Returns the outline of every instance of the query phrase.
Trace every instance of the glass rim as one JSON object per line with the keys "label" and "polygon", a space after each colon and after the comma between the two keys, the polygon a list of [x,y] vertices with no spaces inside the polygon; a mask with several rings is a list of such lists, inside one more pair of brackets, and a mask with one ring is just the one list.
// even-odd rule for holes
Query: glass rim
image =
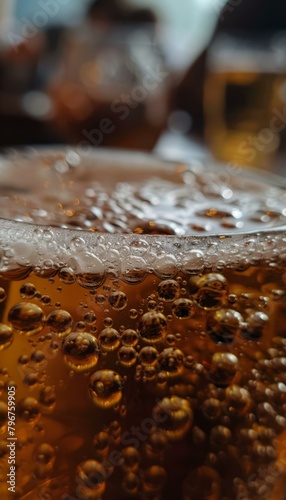
{"label": "glass rim", "polygon": [[[129,266],[155,268],[162,273],[164,266],[180,268],[187,272],[192,263],[204,261],[206,265],[217,266],[220,261],[229,266],[234,261],[244,261],[256,252],[257,257],[272,259],[277,257],[277,252],[286,246],[286,224],[245,231],[226,232],[183,235],[171,234],[151,234],[95,232],[16,220],[0,217],[0,247],[8,249],[12,247],[16,252],[2,263],[0,270],[13,267],[17,264],[23,266],[31,265],[31,261],[37,266],[51,266],[62,267],[67,266],[66,255],[81,262],[75,266],[80,272],[87,272],[88,268],[111,269],[118,272],[120,260],[128,259]],[[177,162],[159,157],[154,154],[129,150],[120,150],[109,148],[93,148],[81,156],[82,159],[92,159],[96,154],[96,159],[105,161],[114,167],[114,162],[125,166],[159,168],[165,169],[168,164],[170,168],[178,167],[189,168],[192,163],[194,168],[220,168],[225,170],[225,165],[210,159],[206,165],[194,158],[187,162]],[[35,158],[49,157],[75,150],[72,146],[55,146],[57,147],[21,148],[8,150],[8,155],[0,155],[0,160],[13,160],[21,158],[29,159],[31,155]],[[275,187],[286,187],[286,181],[278,176],[255,169],[246,172],[242,167],[243,176],[247,179],[270,183]],[[148,255],[153,255],[149,264],[144,258]],[[41,251],[41,255],[35,255],[36,249]],[[85,258],[90,261],[90,265],[83,262]]]}

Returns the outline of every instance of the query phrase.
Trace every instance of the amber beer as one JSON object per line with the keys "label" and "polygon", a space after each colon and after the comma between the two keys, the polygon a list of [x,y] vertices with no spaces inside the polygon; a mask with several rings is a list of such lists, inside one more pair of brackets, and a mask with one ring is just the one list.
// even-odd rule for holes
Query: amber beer
{"label": "amber beer", "polygon": [[[254,176],[229,176],[228,185],[222,183],[221,166],[170,165],[147,156],[100,151],[81,158],[76,151],[55,151],[2,157],[0,171],[2,186],[0,237],[1,245],[1,323],[0,327],[1,391],[0,413],[1,437],[1,499],[107,500],[112,499],[254,500],[259,499],[284,500],[286,487],[286,425],[285,244],[286,192],[283,187]],[[15,443],[15,452],[11,457],[9,443]]]}

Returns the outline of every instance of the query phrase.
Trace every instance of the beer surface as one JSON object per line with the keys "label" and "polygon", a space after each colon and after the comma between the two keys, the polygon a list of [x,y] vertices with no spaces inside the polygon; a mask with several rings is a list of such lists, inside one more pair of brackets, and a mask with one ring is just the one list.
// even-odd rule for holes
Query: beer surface
{"label": "beer surface", "polygon": [[[202,171],[200,167],[171,166],[167,171],[153,171],[154,180],[150,179],[151,165],[146,170],[136,167],[136,179],[128,184],[130,165],[109,171],[103,166],[98,168],[100,179],[83,165],[55,167],[56,162],[68,163],[62,152],[40,158],[3,160],[6,196],[1,226],[0,339],[0,410],[1,444],[0,495],[3,500],[14,498],[29,500],[44,498],[74,500],[108,499],[259,500],[285,500],[286,480],[286,300],[284,223],[286,202],[284,190],[250,178],[230,177],[227,186],[221,172]],[[15,386],[16,494],[8,491],[9,457],[8,393]],[[20,182],[13,196],[5,164],[16,162],[26,170],[25,183],[33,185],[33,197]],[[51,168],[58,171],[58,186],[47,183]],[[29,163],[43,165],[33,178]],[[36,192],[40,176],[47,189]],[[56,211],[56,198],[61,207]],[[15,222],[20,219],[31,224]],[[254,232],[242,233],[246,228]]]}
{"label": "beer surface", "polygon": [[226,169],[220,165],[204,169],[200,164],[188,165],[163,163],[143,156],[132,163],[119,153],[110,153],[110,160],[99,154],[81,158],[77,152],[71,150],[66,153],[47,154],[22,156],[3,159],[0,167],[2,191],[0,199],[1,216],[10,220],[19,220],[31,223],[103,233],[119,233],[183,235],[229,233],[264,229],[270,227],[283,226],[286,222],[286,191],[280,187],[271,184],[271,178],[263,180],[243,175],[241,169],[230,166]]}

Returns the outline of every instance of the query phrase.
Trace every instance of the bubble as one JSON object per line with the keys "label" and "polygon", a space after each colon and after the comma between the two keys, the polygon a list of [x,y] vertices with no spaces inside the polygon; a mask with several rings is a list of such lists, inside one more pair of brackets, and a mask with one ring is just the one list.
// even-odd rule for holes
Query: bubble
{"label": "bubble", "polygon": [[105,303],[106,299],[104,295],[102,294],[98,294],[95,298],[95,300],[97,304],[101,304]]}
{"label": "bubble", "polygon": [[285,300],[285,292],[284,290],[276,289],[272,289],[270,293],[271,297],[274,302],[278,302],[283,300],[284,298]]}
{"label": "bubble", "polygon": [[53,447],[50,444],[46,443],[41,443],[37,449],[35,456],[35,461],[39,463],[40,464],[49,465],[54,463],[55,461],[55,451]]}
{"label": "bubble", "polygon": [[108,301],[111,307],[115,310],[120,311],[124,309],[127,305],[128,301],[127,297],[125,293],[121,291],[115,291],[110,294],[108,298]]}
{"label": "bubble", "polygon": [[110,436],[107,432],[102,431],[95,435],[93,439],[93,445],[95,450],[100,452],[102,455],[106,455],[108,453],[110,446],[111,437]]}
{"label": "bubble", "polygon": [[182,299],[178,299],[173,303],[172,310],[172,314],[177,318],[182,320],[183,319],[187,319],[193,316],[195,311],[195,307],[193,302],[189,299],[181,298]]}
{"label": "bubble", "polygon": [[94,325],[96,322],[97,318],[94,312],[92,311],[88,311],[84,316],[84,321],[85,321],[87,325]]}
{"label": "bubble", "polygon": [[241,314],[235,310],[229,309],[221,309],[214,312],[213,315],[208,317],[207,324],[207,329],[213,341],[217,343],[221,342],[222,343],[227,344],[232,343],[235,339],[240,333],[243,322],[243,318]]}
{"label": "bubble", "polygon": [[219,447],[221,449],[225,446],[230,442],[232,436],[231,432],[226,426],[218,425],[211,430],[210,435],[210,443],[215,446]]}
{"label": "bubble", "polygon": [[24,332],[29,335],[33,335],[40,332],[43,328],[44,324],[44,314],[41,308],[33,303],[28,303],[22,302],[13,306],[10,310],[8,315],[8,319],[14,329],[22,333]]}
{"label": "bubble", "polygon": [[77,321],[75,325],[77,330],[77,331],[82,332],[85,330],[86,326],[85,322],[83,321],[78,321],[78,323]]}
{"label": "bubble", "polygon": [[227,281],[224,276],[216,273],[210,273],[205,275],[200,278],[196,277],[191,277],[189,281],[189,289],[194,301],[195,301],[196,305],[203,309],[208,310],[217,309],[221,307],[227,299],[228,291],[228,285]]}
{"label": "bubble", "polygon": [[157,294],[159,299],[164,301],[167,302],[171,302],[178,298],[180,294],[180,286],[177,281],[173,280],[165,280],[158,284]]}
{"label": "bubble", "polygon": [[[145,366],[142,373],[143,373],[143,381],[149,380],[148,381],[155,379],[157,372],[156,368],[153,366]],[[158,378],[160,375],[159,373]]]}
{"label": "bubble", "polygon": [[163,467],[156,465],[152,465],[152,466],[145,470],[143,474],[143,481],[144,491],[148,494],[159,492],[163,487],[166,482],[167,478],[167,474],[165,469]]}
{"label": "bubble", "polygon": [[[194,426],[192,430],[192,432],[193,442],[200,445],[205,442],[207,438],[206,434],[200,427],[196,426]],[[207,416],[206,414],[205,416]]]}
{"label": "bubble", "polygon": [[63,341],[62,346],[62,351],[64,358],[64,360],[69,367],[77,371],[83,371],[88,370],[93,367],[98,363],[99,355],[99,348],[97,340],[91,335],[87,333],[83,332],[73,332],[66,337]]}
{"label": "bubble", "polygon": [[146,346],[141,349],[139,353],[139,362],[144,366],[152,366],[156,365],[158,360],[159,354],[156,348],[155,348],[151,346]]}
{"label": "bubble", "polygon": [[87,289],[93,289],[98,288],[104,283],[105,279],[105,274],[103,273],[81,273],[76,276],[76,280],[79,285]]}
{"label": "bubble", "polygon": [[24,376],[23,381],[24,384],[31,387],[37,385],[35,384],[39,383],[39,377],[38,373],[34,372],[36,373],[31,372],[33,373],[29,373]]}
{"label": "bubble", "polygon": [[202,412],[205,417],[209,420],[214,421],[218,419],[221,415],[222,411],[222,406],[221,402],[217,399],[215,398],[207,398],[202,404]]}
{"label": "bubble", "polygon": [[59,309],[60,310],[55,310],[50,313],[47,317],[46,325],[50,328],[50,330],[57,333],[61,336],[65,335],[71,332],[72,324],[73,321],[71,316],[67,311]]}
{"label": "bubble", "polygon": [[157,403],[153,411],[153,416],[155,421],[161,430],[165,432],[166,436],[173,441],[182,439],[186,434],[191,426],[193,419],[193,412],[188,401],[187,400],[176,396],[173,396],[169,398],[167,397]]}
{"label": "bubble", "polygon": [[122,450],[122,454],[123,462],[121,466],[124,471],[127,472],[136,472],[139,468],[140,458],[140,454],[136,448],[129,446],[130,447],[126,447]]}
{"label": "bubble", "polygon": [[31,355],[31,361],[37,365],[41,364],[42,363],[46,360],[44,352],[40,350],[35,350],[37,351],[33,351]]}
{"label": "bubble", "polygon": [[137,353],[136,351],[133,347],[129,346],[123,346],[119,349],[118,354],[118,359],[121,365],[126,367],[130,367],[134,365],[136,363],[137,359]]}
{"label": "bubble", "polygon": [[39,419],[41,415],[40,413],[40,409],[38,401],[35,398],[31,397],[27,397],[20,400],[17,405],[17,413],[20,419],[26,421],[24,422],[32,423],[36,423]]}
{"label": "bubble", "polygon": [[237,301],[237,296],[234,294],[229,294],[227,298],[227,301],[231,304],[235,304]]}
{"label": "bubble", "polygon": [[60,345],[57,341],[52,341],[49,346],[52,351],[57,351],[59,349]]}
{"label": "bubble", "polygon": [[249,311],[249,315],[247,316],[246,321],[242,332],[242,336],[250,340],[256,340],[262,337],[269,322],[269,316],[263,312],[259,311]]}
{"label": "bubble", "polygon": [[147,307],[149,311],[152,311],[156,309],[157,305],[156,301],[152,300],[149,300],[147,304]]}
{"label": "bubble", "polygon": [[234,378],[238,369],[239,363],[237,358],[233,353],[218,352],[213,355],[212,360],[211,369],[210,373],[211,379],[214,383],[216,385],[224,387],[225,386],[230,385]]}
{"label": "bubble", "polygon": [[8,418],[8,407],[6,403],[2,401],[0,401],[0,429],[1,433],[4,431],[6,422],[7,422]]}
{"label": "bubble", "polygon": [[4,288],[0,287],[0,303],[4,302],[6,298],[6,292]]}
{"label": "bubble", "polygon": [[175,335],[171,334],[168,334],[166,338],[166,343],[167,341],[168,345],[174,345],[176,341],[176,339]]}
{"label": "bubble", "polygon": [[159,456],[163,454],[166,450],[168,444],[168,440],[167,437],[164,432],[163,432],[159,430],[154,430],[150,436],[146,445],[146,452],[150,457],[155,456]]}
{"label": "bubble", "polygon": [[106,327],[112,327],[113,325],[113,319],[110,317],[106,317],[105,319],[104,317],[103,324]]}
{"label": "bubble", "polygon": [[124,477],[122,482],[122,486],[123,490],[128,496],[133,497],[137,495],[139,491],[140,482],[139,478],[136,474],[132,472],[128,472]]}
{"label": "bubble", "polygon": [[[43,278],[50,278],[54,276],[58,273],[58,269],[54,267],[53,268],[53,264],[51,261],[47,261],[42,264],[45,266],[46,263],[47,267],[40,267],[41,266],[35,267],[33,271],[36,276]],[[34,296],[37,296],[37,292],[36,295]]]}
{"label": "bubble", "polygon": [[233,417],[242,416],[247,413],[250,409],[252,404],[252,400],[249,391],[246,389],[237,385],[232,385],[227,387],[225,393],[225,412],[229,415]]}
{"label": "bubble", "polygon": [[89,385],[90,393],[93,403],[97,406],[103,409],[109,409],[117,405],[122,399],[123,381],[119,374],[111,370],[100,370],[92,375]]}
{"label": "bubble", "polygon": [[43,295],[40,300],[41,300],[41,302],[45,305],[47,305],[51,303],[51,298],[47,295]]}
{"label": "bubble", "polygon": [[113,420],[110,424],[109,429],[111,434],[115,441],[118,441],[118,439],[120,440],[121,433],[122,429],[119,422],[117,420]]}
{"label": "bubble", "polygon": [[7,325],[0,323],[0,351],[4,349],[9,347],[12,344],[13,340],[13,332],[12,328]]}
{"label": "bubble", "polygon": [[184,365],[184,355],[182,351],[178,349],[170,347],[163,350],[159,356],[159,365],[160,371],[164,373],[165,376],[169,377],[173,377],[177,376],[182,373]]}
{"label": "bubble", "polygon": [[98,340],[102,349],[106,351],[113,351],[117,349],[120,345],[120,336],[117,330],[109,327],[104,329],[99,333]]}
{"label": "bubble", "polygon": [[129,317],[132,319],[136,319],[138,316],[138,311],[135,309],[130,309],[129,312]]}
{"label": "bubble", "polygon": [[51,386],[47,386],[43,388],[42,388],[40,392],[39,398],[39,402],[43,405],[50,409],[54,408],[56,402],[56,398],[55,389]]}
{"label": "bubble", "polygon": [[95,460],[90,459],[80,463],[77,467],[76,472],[77,492],[80,498],[85,498],[89,500],[97,499],[101,499],[106,487],[105,479],[107,475],[107,472],[101,464]]}
{"label": "bubble", "polygon": [[162,341],[165,337],[167,333],[167,321],[164,315],[160,313],[155,312],[151,311],[153,312],[148,312],[143,315],[140,319],[138,325],[138,329],[141,336],[144,341],[151,343],[156,343]]}
{"label": "bubble", "polygon": [[128,284],[138,284],[140,283],[144,280],[146,276],[146,272],[143,267],[141,270],[139,266],[137,269],[136,261],[134,264],[132,261],[133,258],[131,256],[128,263],[122,266],[124,266],[122,269],[122,274],[121,276],[123,281]]}
{"label": "bubble", "polygon": [[183,268],[185,273],[195,275],[199,273],[203,270],[205,262],[205,256],[203,252],[199,250],[190,250],[187,254],[183,261]]}
{"label": "bubble", "polygon": [[22,355],[18,358],[18,363],[24,365],[26,365],[29,361],[29,356],[24,354]]}
{"label": "bubble", "polygon": [[121,340],[124,345],[135,347],[138,343],[139,339],[138,333],[135,330],[131,329],[127,329],[125,330],[124,330],[121,336]]}
{"label": "bubble", "polygon": [[61,268],[59,272],[59,277],[62,282],[69,285],[74,283],[75,281],[75,276],[73,270],[69,268]]}
{"label": "bubble", "polygon": [[202,466],[192,470],[189,474],[184,482],[183,487],[183,498],[187,500],[188,499],[194,499],[194,500],[198,498],[198,491],[199,493],[199,498],[202,499],[220,500],[222,498],[221,493],[221,480],[219,475],[213,468],[206,466]]}

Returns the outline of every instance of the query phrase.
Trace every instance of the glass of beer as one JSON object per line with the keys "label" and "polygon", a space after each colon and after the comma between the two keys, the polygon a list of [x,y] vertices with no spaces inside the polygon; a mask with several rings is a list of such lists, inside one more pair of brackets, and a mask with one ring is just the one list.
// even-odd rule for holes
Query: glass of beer
{"label": "glass of beer", "polygon": [[1,499],[104,500],[122,499],[203,500],[284,500],[286,488],[286,268],[286,191],[282,181],[215,165],[168,163],[146,154],[99,150],[81,154],[74,148],[8,153],[0,162],[1,196],[0,242],[1,246],[0,402],[1,450],[0,487]]}
{"label": "glass of beer", "polygon": [[270,37],[256,39],[243,36],[237,37],[226,35],[219,36],[214,42],[208,54],[208,74],[206,79],[204,104],[206,121],[206,138],[216,158],[222,161],[234,161],[241,165],[272,169],[278,151],[281,145],[281,135],[285,130],[285,75],[286,71],[285,60],[285,34],[279,33]]}

